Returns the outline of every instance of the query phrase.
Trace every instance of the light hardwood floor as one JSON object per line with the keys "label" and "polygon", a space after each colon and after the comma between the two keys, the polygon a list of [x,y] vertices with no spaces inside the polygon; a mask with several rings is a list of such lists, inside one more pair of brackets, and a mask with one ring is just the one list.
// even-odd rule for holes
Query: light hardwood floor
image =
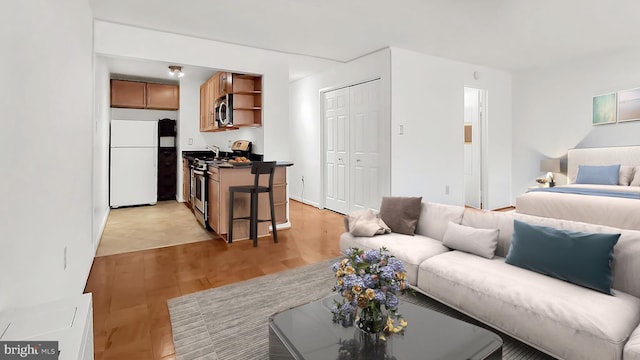
{"label": "light hardwood floor", "polygon": [[260,238],[258,247],[254,248],[251,241],[239,241],[229,245],[220,239],[95,258],[85,291],[93,293],[95,360],[118,359],[175,359],[169,316],[165,300],[183,295],[309,264],[339,256],[339,235],[344,231],[343,216],[327,210],[322,210],[291,200],[290,207],[291,229],[278,231],[279,243],[275,245],[271,237]]}

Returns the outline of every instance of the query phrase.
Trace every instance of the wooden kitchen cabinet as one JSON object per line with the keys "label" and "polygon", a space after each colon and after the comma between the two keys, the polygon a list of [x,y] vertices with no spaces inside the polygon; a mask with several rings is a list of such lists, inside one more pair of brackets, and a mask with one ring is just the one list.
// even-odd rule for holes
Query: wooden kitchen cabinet
{"label": "wooden kitchen cabinet", "polygon": [[226,95],[232,93],[233,89],[233,74],[229,72],[218,72],[217,75],[217,86],[215,99]]}
{"label": "wooden kitchen cabinet", "polygon": [[179,85],[166,84],[146,83],[146,109],[173,110],[179,110]]}
{"label": "wooden kitchen cabinet", "polygon": [[[200,92],[200,131],[215,131],[232,130],[242,127],[258,127],[262,126],[262,75],[255,75],[241,74],[226,72],[218,72],[201,85]],[[214,107],[215,101],[227,95],[233,95],[233,126],[219,128],[215,120]]]}
{"label": "wooden kitchen cabinet", "polygon": [[183,158],[183,198],[186,203],[190,204],[190,186],[191,176],[190,172],[189,161],[188,160]]}
{"label": "wooden kitchen cabinet", "polygon": [[216,80],[212,77],[202,84],[200,88],[200,131],[214,131],[218,128],[215,120],[214,111],[214,96],[215,90]]}
{"label": "wooden kitchen cabinet", "polygon": [[209,171],[208,188],[208,221],[209,225],[216,233],[220,234],[220,210],[219,206],[220,200],[220,185],[219,176],[215,168],[214,168]]}
{"label": "wooden kitchen cabinet", "polygon": [[[223,168],[209,166],[209,196],[208,201],[209,225],[219,235],[228,234],[228,219],[229,187],[232,186],[253,184],[254,176],[251,172],[251,167]],[[280,224],[288,222],[287,213],[286,167],[277,166],[274,175],[274,203],[276,223]],[[249,194],[237,193],[234,202],[234,214],[240,216],[249,215]],[[233,225],[234,240],[249,239],[249,221],[236,220]],[[270,218],[268,193],[261,193],[259,197],[259,218],[264,219]],[[258,236],[264,236],[269,234],[269,222],[258,223]],[[268,177],[263,176],[260,184],[266,186],[268,182]]]}
{"label": "wooden kitchen cabinet", "polygon": [[111,79],[111,107],[122,108],[154,109],[167,110],[179,110],[179,85],[150,83],[137,81],[119,80]]}
{"label": "wooden kitchen cabinet", "polygon": [[130,108],[136,108],[143,109],[146,105],[146,83],[141,82],[118,80],[111,80],[111,92],[110,96],[111,100],[111,107]]}

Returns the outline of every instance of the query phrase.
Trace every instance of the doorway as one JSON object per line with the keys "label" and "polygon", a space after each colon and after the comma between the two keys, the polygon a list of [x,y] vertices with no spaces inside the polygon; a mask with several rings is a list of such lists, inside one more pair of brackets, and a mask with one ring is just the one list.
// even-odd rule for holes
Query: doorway
{"label": "doorway", "polygon": [[386,193],[383,188],[387,182],[382,178],[387,172],[381,169],[381,151],[380,128],[384,122],[381,118],[380,91],[380,79],[371,81],[323,93],[324,149],[324,200],[325,208],[344,214],[359,209],[378,208],[383,194]]}
{"label": "doorway", "polygon": [[464,171],[465,193],[465,205],[474,208],[483,209],[485,203],[484,199],[485,195],[484,186],[486,182],[484,178],[486,153],[485,148],[485,132],[487,120],[487,91],[483,89],[464,87]]}

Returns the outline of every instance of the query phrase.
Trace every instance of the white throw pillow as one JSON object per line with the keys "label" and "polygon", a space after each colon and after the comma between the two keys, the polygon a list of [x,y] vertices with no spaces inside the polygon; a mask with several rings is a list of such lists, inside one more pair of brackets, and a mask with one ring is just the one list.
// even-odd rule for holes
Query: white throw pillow
{"label": "white throw pillow", "polygon": [[470,253],[490,259],[493,258],[498,243],[499,229],[482,229],[459,225],[453,222],[449,222],[443,238],[443,245],[450,248]]}
{"label": "white throw pillow", "polygon": [[634,174],[634,167],[632,166],[627,166],[623,165],[620,167],[619,174],[619,185],[628,186],[629,186],[633,178]]}
{"label": "white throw pillow", "polygon": [[640,166],[636,166],[634,169],[634,173],[633,181],[629,184],[632,186],[640,186]]}
{"label": "white throw pillow", "polygon": [[442,240],[449,221],[460,224],[465,210],[465,208],[461,206],[448,205],[428,202],[426,203],[422,203],[421,211],[415,233],[426,236],[433,239]]}

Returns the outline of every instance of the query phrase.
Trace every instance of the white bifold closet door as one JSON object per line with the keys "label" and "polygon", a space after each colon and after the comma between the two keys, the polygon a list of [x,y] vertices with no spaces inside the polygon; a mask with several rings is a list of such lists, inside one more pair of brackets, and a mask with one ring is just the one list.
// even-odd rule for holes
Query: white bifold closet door
{"label": "white bifold closet door", "polygon": [[325,207],[340,213],[346,214],[351,211],[366,208],[378,209],[382,196],[380,180],[380,144],[379,140],[380,112],[380,81],[376,80],[324,93],[325,155]]}

